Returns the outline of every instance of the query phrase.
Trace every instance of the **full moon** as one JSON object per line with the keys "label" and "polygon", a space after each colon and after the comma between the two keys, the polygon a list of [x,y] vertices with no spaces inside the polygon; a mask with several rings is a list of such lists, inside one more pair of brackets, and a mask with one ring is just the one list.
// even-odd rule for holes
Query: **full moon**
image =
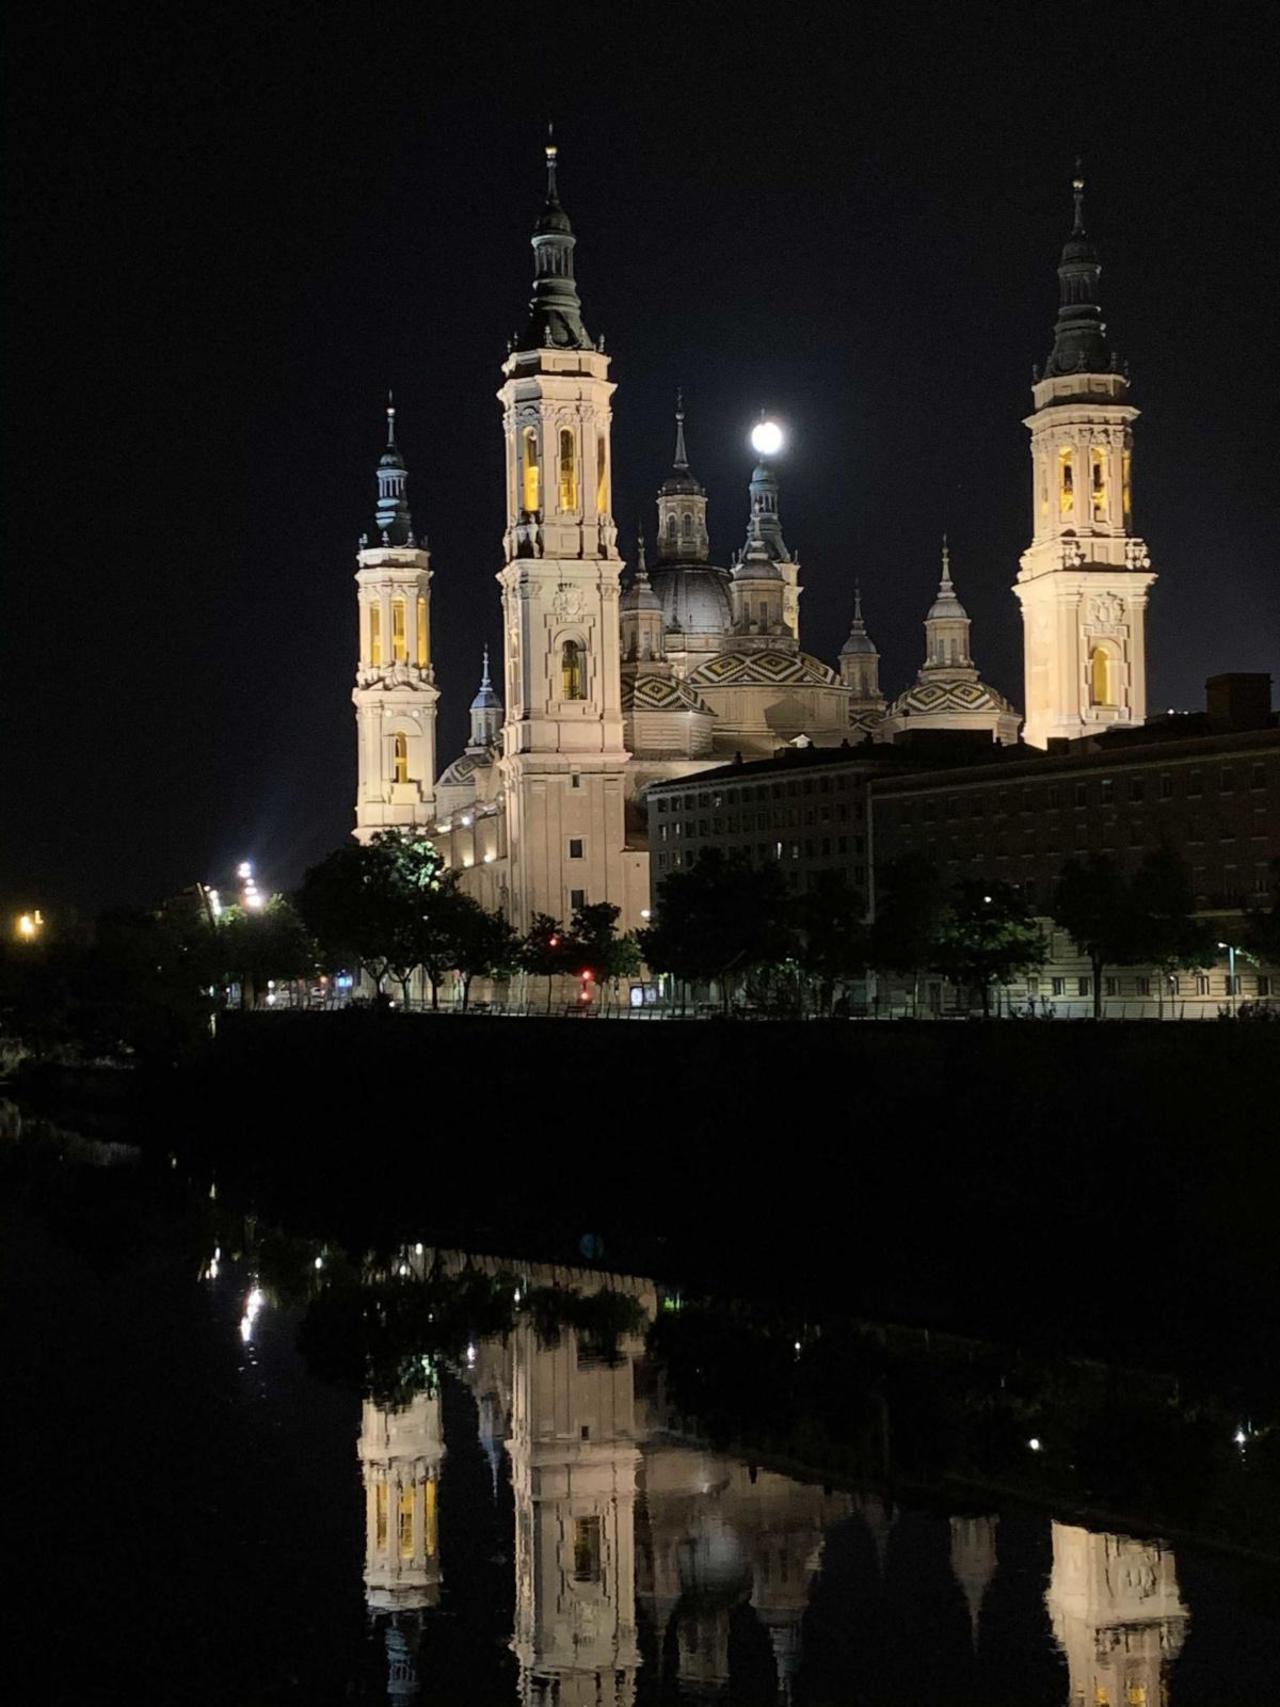
{"label": "full moon", "polygon": [[776,455],[783,443],[783,434],[779,425],[771,420],[761,420],[751,431],[751,443],[755,451],[762,456]]}

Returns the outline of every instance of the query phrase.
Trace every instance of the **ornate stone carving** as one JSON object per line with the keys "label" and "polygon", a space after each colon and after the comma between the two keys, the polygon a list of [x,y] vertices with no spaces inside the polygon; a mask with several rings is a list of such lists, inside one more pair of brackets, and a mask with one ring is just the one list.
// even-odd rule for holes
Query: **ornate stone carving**
{"label": "ornate stone carving", "polygon": [[1091,623],[1098,627],[1113,628],[1119,626],[1124,616],[1124,601],[1112,593],[1103,593],[1092,597],[1089,604],[1089,615]]}
{"label": "ornate stone carving", "polygon": [[585,603],[582,591],[578,586],[562,583],[558,588],[553,600],[553,609],[555,617],[560,620],[579,620],[584,613]]}

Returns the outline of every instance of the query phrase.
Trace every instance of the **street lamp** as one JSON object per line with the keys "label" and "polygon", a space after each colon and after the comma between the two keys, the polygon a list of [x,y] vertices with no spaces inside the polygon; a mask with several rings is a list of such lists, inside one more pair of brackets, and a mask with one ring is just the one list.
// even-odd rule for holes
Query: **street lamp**
{"label": "street lamp", "polygon": [[17,932],[19,939],[25,942],[31,942],[38,936],[44,925],[43,915],[38,908],[32,912],[20,915],[17,921]]}
{"label": "street lamp", "polygon": [[1226,949],[1228,956],[1228,993],[1231,1013],[1234,1017],[1236,1010],[1236,945],[1220,941],[1216,945],[1221,949]]}

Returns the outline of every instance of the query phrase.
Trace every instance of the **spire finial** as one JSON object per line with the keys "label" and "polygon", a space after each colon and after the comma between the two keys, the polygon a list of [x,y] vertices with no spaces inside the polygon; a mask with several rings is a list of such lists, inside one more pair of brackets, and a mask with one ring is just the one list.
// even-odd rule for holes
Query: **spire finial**
{"label": "spire finial", "polygon": [[950,558],[948,536],[944,531],[942,538],[942,582],[944,586],[949,586],[951,582]]}
{"label": "spire finial", "polygon": [[861,600],[860,578],[855,577],[855,590],[854,621],[860,623],[863,619]]}
{"label": "spire finial", "polygon": [[1085,182],[1083,172],[1083,162],[1082,157],[1076,156],[1073,183],[1074,212],[1073,235],[1081,235],[1085,233],[1084,216],[1084,198]]}
{"label": "spire finial", "polygon": [[489,650],[487,642],[483,645],[482,664],[482,677],[481,686],[482,690],[491,688]]}
{"label": "spire finial", "polygon": [[388,448],[396,448],[395,427],[395,409],[392,389],[388,387],[387,398],[387,409],[388,431],[387,444]]}
{"label": "spire finial", "polygon": [[636,576],[637,580],[646,583],[648,579],[647,572],[645,538],[642,521],[637,523],[637,553]]}
{"label": "spire finial", "polygon": [[547,170],[547,201],[551,204],[558,204],[556,173],[558,157],[558,149],[554,139],[553,123],[549,120],[547,128],[547,141],[545,147],[545,155]]}
{"label": "spire finial", "polygon": [[677,393],[675,417],[676,423],[676,440],[674,460],[674,466],[677,470],[686,471],[689,467],[684,434],[684,424],[685,418],[682,387],[677,387]]}

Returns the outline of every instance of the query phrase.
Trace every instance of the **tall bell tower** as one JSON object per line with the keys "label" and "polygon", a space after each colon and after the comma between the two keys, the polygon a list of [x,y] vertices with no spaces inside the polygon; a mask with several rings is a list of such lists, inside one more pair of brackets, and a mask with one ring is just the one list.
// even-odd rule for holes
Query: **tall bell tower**
{"label": "tall bell tower", "polygon": [[396,410],[389,398],[387,410],[387,441],[377,470],[378,494],[374,536],[362,535],[357,556],[359,655],[353,695],[358,727],[358,780],[355,836],[364,842],[379,830],[425,826],[434,819],[437,690],[430,652],[430,560],[425,541],[415,535],[407,497],[407,470],[396,439]]}
{"label": "tall bell tower", "polygon": [[1054,737],[1075,738],[1115,724],[1138,726],[1146,719],[1145,616],[1148,590],[1155,578],[1145,543],[1132,532],[1132,425],[1139,413],[1131,404],[1128,374],[1108,347],[1099,299],[1100,258],[1084,224],[1084,183],[1078,172],[1074,184],[1074,222],[1059,264],[1060,305],[1050,357],[1033,384],[1034,413],[1025,421],[1031,432],[1034,531],[1015,585],[1024,621],[1025,741],[1043,748]]}
{"label": "tall bell tower", "polygon": [[639,856],[626,857],[624,795],[627,762],[621,701],[619,608],[621,563],[611,505],[610,399],[609,360],[584,327],[573,267],[574,234],[557,195],[557,148],[548,144],[546,201],[532,237],[535,277],[528,321],[503,367],[502,405],[506,453],[507,518],[504,567],[499,574],[504,616],[505,715],[501,764],[511,852],[510,913],[517,928],[525,928],[536,911],[565,919],[581,902],[613,901],[623,909],[623,928],[637,924],[642,885]]}

